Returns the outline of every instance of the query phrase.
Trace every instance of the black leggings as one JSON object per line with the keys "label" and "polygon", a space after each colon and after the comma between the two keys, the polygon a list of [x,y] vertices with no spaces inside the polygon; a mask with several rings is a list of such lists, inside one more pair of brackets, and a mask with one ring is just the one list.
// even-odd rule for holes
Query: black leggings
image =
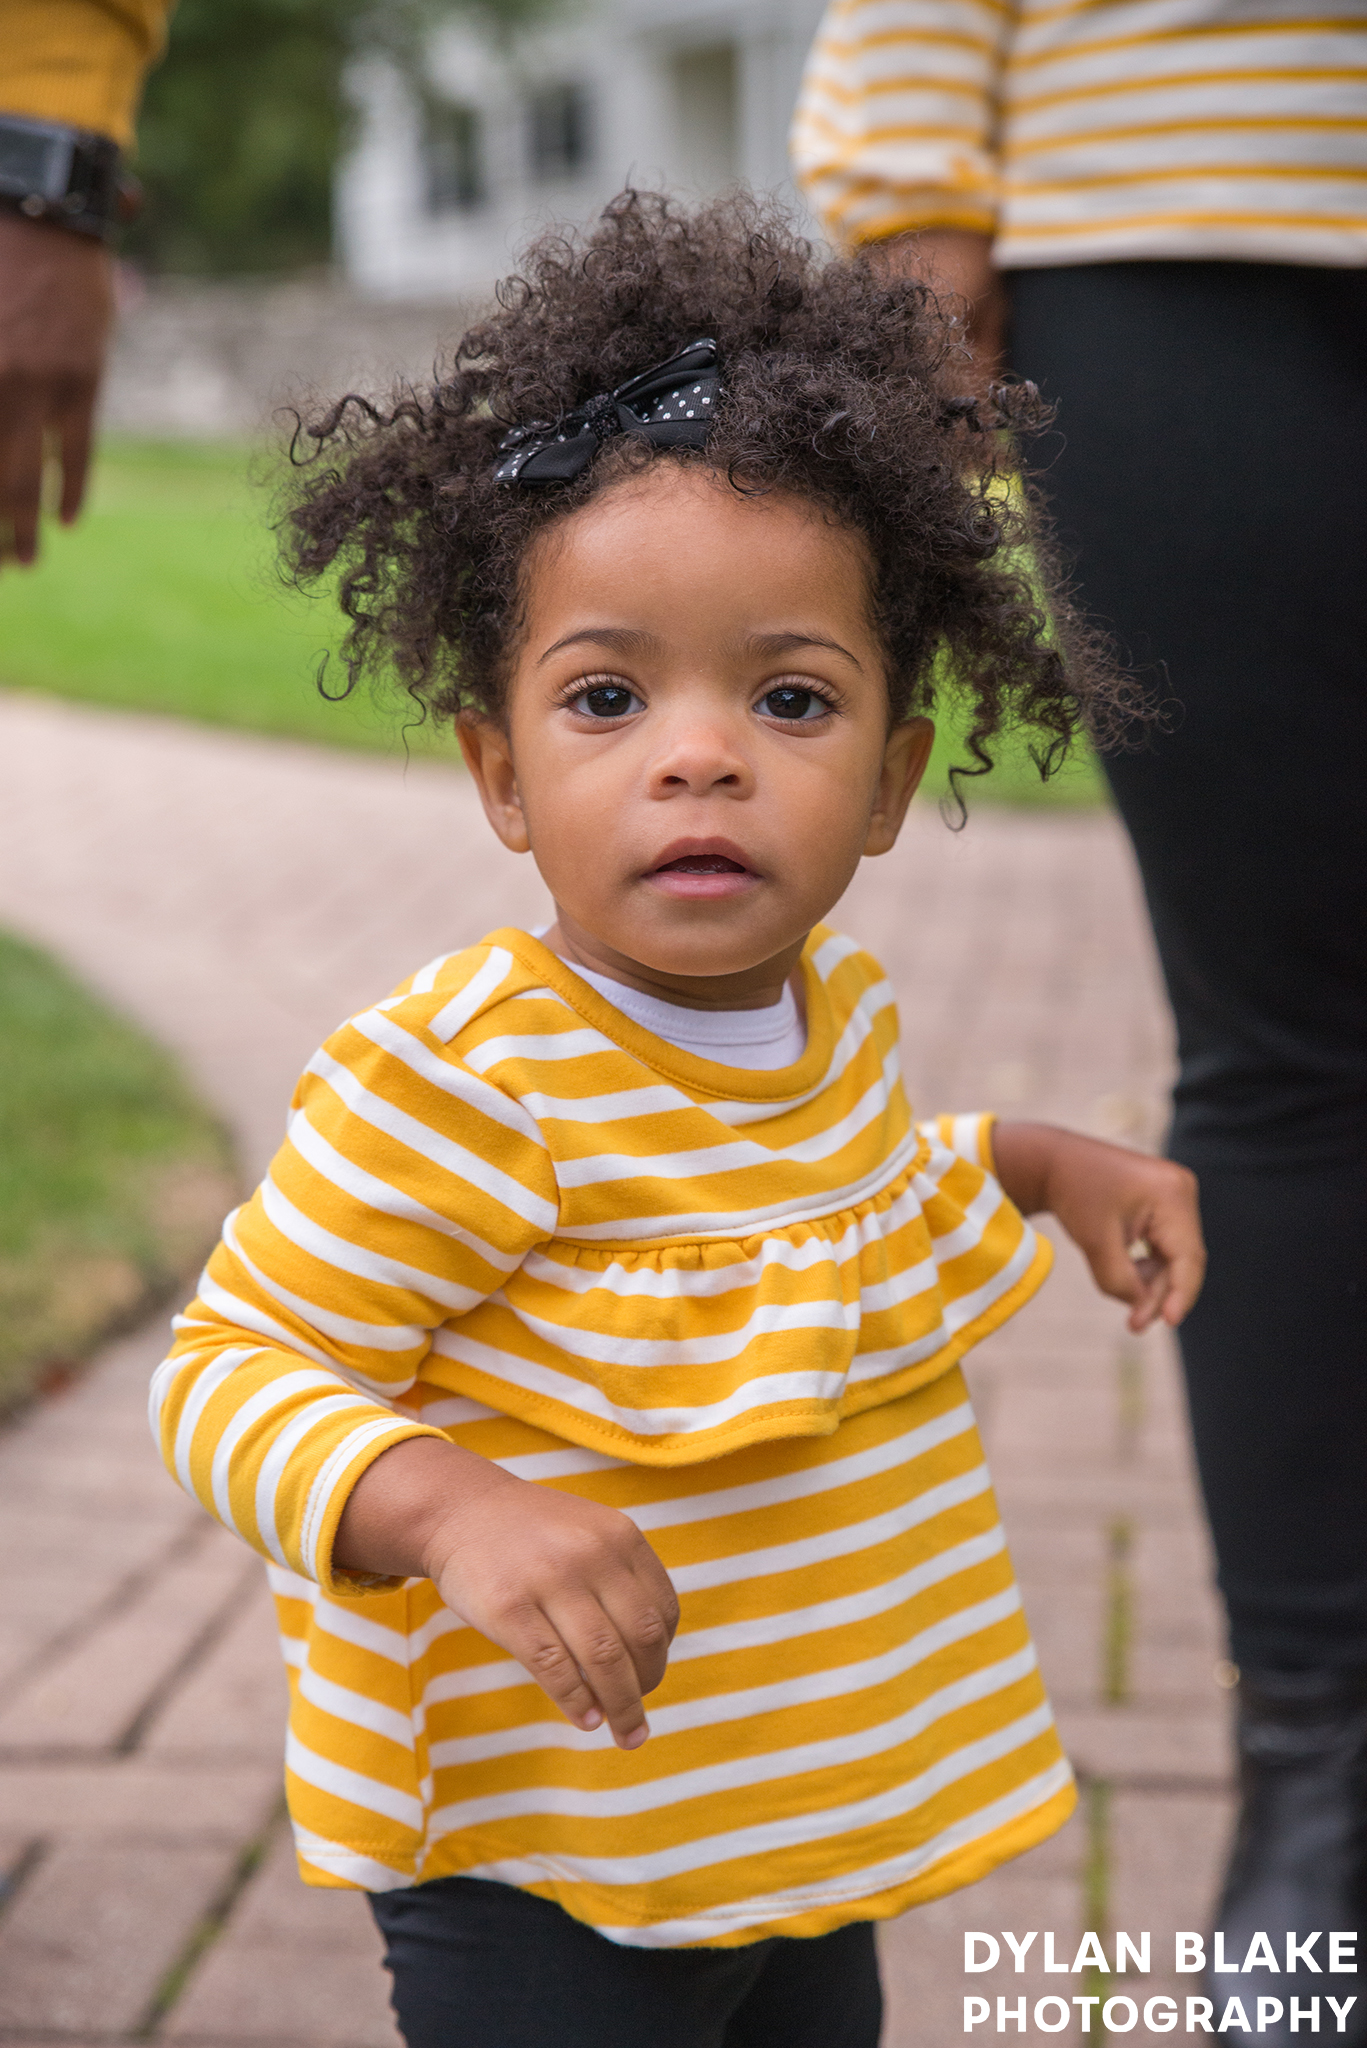
{"label": "black leggings", "polygon": [[1199,1172],[1211,1260],[1207,1291],[1181,1333],[1195,1438],[1236,1661],[1253,1669],[1367,1667],[1367,698],[1367,272],[1250,264],[1138,262],[1014,273],[1012,365],[1059,405],[1044,480],[1078,574],[1081,600],[1171,707],[1164,731],[1106,761],[1113,789],[1136,848],[1180,1035],[1171,1151]]}
{"label": "black leggings", "polygon": [[618,1946],[573,1919],[555,1904],[502,1884],[467,1878],[448,1878],[371,1897],[372,1910],[386,1942],[393,2005],[407,2048],[878,2048],[881,2003],[873,1925],[858,1922],[812,1940],[773,1938],[735,1949],[650,1949]]}

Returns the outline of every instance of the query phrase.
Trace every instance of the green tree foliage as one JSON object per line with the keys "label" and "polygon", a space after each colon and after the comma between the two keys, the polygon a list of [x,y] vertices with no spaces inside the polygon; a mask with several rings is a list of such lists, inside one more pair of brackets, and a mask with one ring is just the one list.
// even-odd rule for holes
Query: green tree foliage
{"label": "green tree foliage", "polygon": [[140,123],[137,171],[148,195],[143,215],[125,237],[123,253],[155,270],[214,275],[287,271],[329,259],[333,173],[353,120],[344,85],[347,64],[358,50],[379,49],[410,70],[417,66],[423,35],[443,10],[438,0],[181,0],[172,18],[168,55],[149,81]]}
{"label": "green tree foliage", "polygon": [[150,79],[139,125],[137,171],[148,197],[141,219],[124,235],[124,254],[156,271],[208,275],[283,272],[327,261],[331,254],[332,176],[355,119],[344,88],[348,64],[360,52],[382,53],[408,76],[420,101],[429,100],[421,54],[427,36],[440,18],[462,12],[502,42],[571,0],[180,0],[172,18],[168,55]]}
{"label": "green tree foliage", "polygon": [[139,125],[138,173],[147,194],[144,214],[125,239],[124,252],[158,270],[219,273],[285,270],[326,259],[330,245],[332,171],[346,135],[348,114],[343,93],[344,71],[363,9],[362,0],[179,0],[168,56],[150,80]]}

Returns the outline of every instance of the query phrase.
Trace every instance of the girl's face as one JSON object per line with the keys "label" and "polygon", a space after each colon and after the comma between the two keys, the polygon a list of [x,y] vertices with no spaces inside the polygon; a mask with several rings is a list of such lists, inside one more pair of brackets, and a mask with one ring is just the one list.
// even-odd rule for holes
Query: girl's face
{"label": "girl's face", "polygon": [[712,474],[663,463],[609,491],[547,532],[528,560],[524,628],[510,676],[505,725],[468,717],[461,724],[462,746],[494,829],[510,849],[532,852],[558,908],[550,945],[580,963],[675,1001],[732,1007],[775,1001],[811,929],[842,895],[862,855],[889,851],[925,765],[934,729],[922,718],[890,728],[884,660],[869,615],[869,567],[859,539],[827,524],[805,500],[775,495],[745,498]]}

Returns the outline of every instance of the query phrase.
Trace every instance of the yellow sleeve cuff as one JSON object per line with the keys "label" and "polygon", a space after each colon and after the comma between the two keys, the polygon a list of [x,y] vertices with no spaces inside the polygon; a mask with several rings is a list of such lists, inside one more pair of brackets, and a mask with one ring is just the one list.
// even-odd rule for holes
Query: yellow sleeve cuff
{"label": "yellow sleeve cuff", "polygon": [[175,0],[0,0],[0,112],[73,125],[111,138],[125,148],[133,141],[134,121],[146,73],[165,48],[167,22]]}

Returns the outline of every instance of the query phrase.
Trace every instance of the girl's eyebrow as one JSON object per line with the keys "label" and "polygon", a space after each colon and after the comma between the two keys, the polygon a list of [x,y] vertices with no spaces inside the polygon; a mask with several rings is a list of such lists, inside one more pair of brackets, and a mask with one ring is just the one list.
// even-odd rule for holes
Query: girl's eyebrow
{"label": "girl's eyebrow", "polygon": [[638,654],[648,652],[658,645],[656,636],[638,629],[602,626],[585,628],[562,637],[545,650],[538,659],[538,665],[543,664],[553,656],[569,647],[585,643],[593,643],[623,654]]}
{"label": "girl's eyebrow", "polygon": [[862,665],[854,654],[841,644],[825,637],[793,630],[753,636],[746,642],[746,651],[765,657],[771,657],[802,648],[819,648],[838,653],[862,673]]}
{"label": "girl's eyebrow", "polygon": [[[598,644],[620,654],[639,654],[648,652],[660,645],[656,636],[639,629],[603,626],[585,628],[562,637],[545,650],[538,658],[539,666],[567,648],[586,643]],[[819,648],[837,653],[862,672],[862,665],[854,654],[838,642],[818,635],[791,630],[751,636],[744,644],[745,653],[763,658],[770,658],[804,648]]]}

